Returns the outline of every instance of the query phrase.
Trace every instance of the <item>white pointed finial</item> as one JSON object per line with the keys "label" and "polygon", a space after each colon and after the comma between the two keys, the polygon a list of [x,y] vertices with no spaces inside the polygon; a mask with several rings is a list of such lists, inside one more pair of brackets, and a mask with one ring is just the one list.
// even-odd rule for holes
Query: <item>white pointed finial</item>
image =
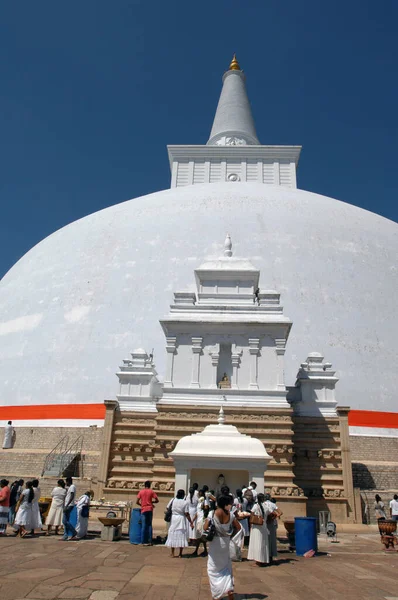
{"label": "white pointed finial", "polygon": [[218,422],[220,425],[224,425],[225,423],[225,418],[223,408],[223,406],[221,405],[218,418]]}
{"label": "white pointed finial", "polygon": [[227,234],[224,244],[224,256],[231,257],[232,255],[232,243],[231,238],[229,234]]}

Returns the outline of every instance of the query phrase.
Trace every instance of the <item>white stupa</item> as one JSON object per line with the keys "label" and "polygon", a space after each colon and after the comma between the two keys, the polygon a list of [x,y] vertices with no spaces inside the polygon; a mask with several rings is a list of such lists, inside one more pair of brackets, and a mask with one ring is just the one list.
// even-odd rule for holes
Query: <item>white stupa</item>
{"label": "white stupa", "polygon": [[[339,372],[339,403],[358,409],[395,411],[398,382],[396,340],[398,336],[396,291],[397,285],[398,226],[394,222],[337,200],[297,189],[296,171],[301,147],[260,145],[247,99],[244,74],[235,59],[224,76],[223,88],[207,146],[169,146],[172,188],[112,206],[72,223],[42,241],[17,262],[0,283],[0,399],[5,411],[12,409],[13,420],[19,419],[20,424],[38,424],[30,407],[41,406],[40,425],[102,423],[102,411],[86,420],[83,408],[89,404],[102,405],[104,398],[114,398],[117,390],[115,372],[121,358],[135,348],[154,349],[154,362],[161,378],[165,375],[166,355],[159,319],[167,312],[173,289],[185,289],[192,283],[191,272],[208,256],[220,256],[224,233],[231,233],[237,255],[247,257],[261,271],[264,288],[281,291],[285,310],[293,322],[285,357],[285,381],[293,386],[299,366],[312,351],[322,352]],[[68,418],[58,419],[60,405],[69,405]]]}

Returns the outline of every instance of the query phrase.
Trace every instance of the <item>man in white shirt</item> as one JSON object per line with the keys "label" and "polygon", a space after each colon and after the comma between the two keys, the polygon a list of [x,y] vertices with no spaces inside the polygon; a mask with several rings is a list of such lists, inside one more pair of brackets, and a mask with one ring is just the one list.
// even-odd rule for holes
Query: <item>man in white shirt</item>
{"label": "man in white shirt", "polygon": [[389,504],[390,510],[390,515],[392,520],[397,521],[398,521],[398,496],[396,493],[392,499]]}
{"label": "man in white shirt", "polygon": [[248,489],[251,489],[253,494],[254,499],[256,502],[257,496],[257,490],[256,492],[257,485],[254,481],[250,482]]}
{"label": "man in white shirt", "polygon": [[67,489],[67,493],[64,504],[63,515],[64,535],[62,539],[64,541],[68,541],[77,537],[76,530],[70,522],[71,513],[75,505],[76,492],[76,488],[73,482],[71,477],[66,478]]}

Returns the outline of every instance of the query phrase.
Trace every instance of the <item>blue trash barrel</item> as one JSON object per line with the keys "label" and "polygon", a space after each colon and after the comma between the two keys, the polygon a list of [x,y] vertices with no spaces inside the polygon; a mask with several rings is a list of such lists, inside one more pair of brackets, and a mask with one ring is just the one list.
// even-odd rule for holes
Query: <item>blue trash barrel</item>
{"label": "blue trash barrel", "polygon": [[311,550],[318,551],[317,542],[317,519],[313,517],[295,517],[295,532],[296,554],[298,556],[303,556],[307,551]]}
{"label": "blue trash barrel", "polygon": [[74,528],[76,527],[77,523],[77,508],[78,507],[74,506],[71,511],[69,519],[69,521]]}
{"label": "blue trash barrel", "polygon": [[142,527],[141,512],[141,508],[134,508],[131,512],[130,524],[129,531],[129,539],[131,544],[141,544],[141,531]]}

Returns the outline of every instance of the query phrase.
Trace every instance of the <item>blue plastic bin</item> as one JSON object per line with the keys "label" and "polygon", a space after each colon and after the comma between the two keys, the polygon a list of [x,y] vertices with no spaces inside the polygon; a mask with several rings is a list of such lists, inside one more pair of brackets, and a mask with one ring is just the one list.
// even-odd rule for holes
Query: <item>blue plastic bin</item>
{"label": "blue plastic bin", "polygon": [[311,550],[318,551],[317,540],[317,519],[313,517],[295,517],[295,532],[296,554],[298,556],[303,556],[307,551]]}
{"label": "blue plastic bin", "polygon": [[141,512],[141,508],[134,508],[131,512],[130,524],[129,531],[129,539],[131,544],[136,544],[136,545],[141,543],[141,533],[142,527]]}

